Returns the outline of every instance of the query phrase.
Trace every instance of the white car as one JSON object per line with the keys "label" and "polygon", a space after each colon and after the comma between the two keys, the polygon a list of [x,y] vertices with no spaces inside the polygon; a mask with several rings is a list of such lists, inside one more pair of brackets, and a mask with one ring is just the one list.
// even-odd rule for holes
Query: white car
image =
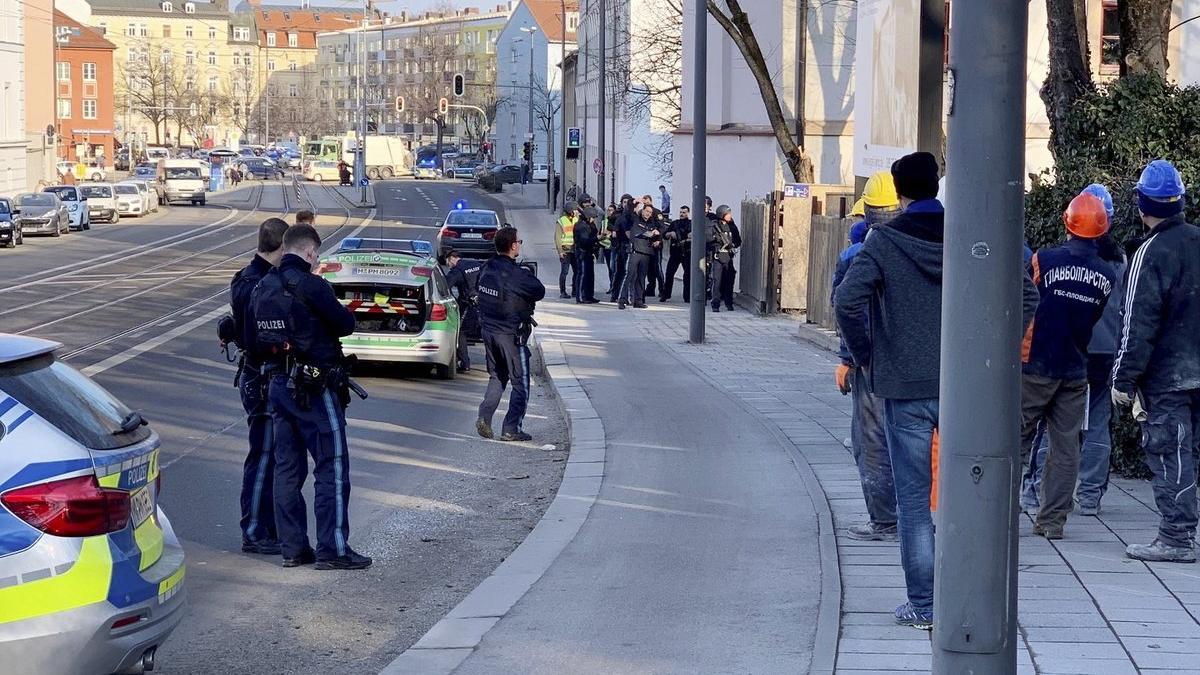
{"label": "white car", "polygon": [[143,191],[134,182],[120,182],[113,185],[113,189],[117,199],[118,212],[120,216],[134,216],[139,217],[148,212],[148,206],[147,199]]}
{"label": "white car", "polygon": [[[94,164],[86,164],[84,171],[84,179],[94,182],[100,182],[107,180],[107,173],[106,169]],[[70,173],[74,174],[76,163],[71,161],[63,160],[56,163],[57,172],[61,176]]]}
{"label": "white car", "polygon": [[58,185],[44,188],[42,192],[55,194],[67,209],[70,229],[83,231],[90,229],[90,217],[87,197],[77,185]]}
{"label": "white car", "polygon": [[339,180],[338,166],[336,162],[323,160],[310,160],[305,164],[304,171],[304,179],[319,182],[326,180]]}
{"label": "white car", "polygon": [[534,164],[532,172],[532,181],[545,182],[548,180],[549,172],[549,168],[547,164]]}
{"label": "white car", "polygon": [[132,179],[127,182],[135,186],[143,196],[144,202],[143,208],[145,213],[156,212],[158,211],[159,198],[157,192],[151,188],[147,180],[136,179]]}
{"label": "white car", "polygon": [[118,222],[120,214],[118,204],[117,195],[112,184],[106,183],[85,183],[78,186],[87,200],[89,220],[97,220],[109,223]]}

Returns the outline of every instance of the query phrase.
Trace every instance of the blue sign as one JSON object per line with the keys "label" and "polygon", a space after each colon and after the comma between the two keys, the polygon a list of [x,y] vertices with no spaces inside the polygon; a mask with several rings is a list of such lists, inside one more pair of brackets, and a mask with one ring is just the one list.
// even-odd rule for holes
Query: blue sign
{"label": "blue sign", "polygon": [[369,178],[365,177],[363,177],[359,179],[359,186],[362,187],[367,187],[369,184]]}
{"label": "blue sign", "polygon": [[569,127],[567,134],[567,149],[579,149],[581,146],[581,129],[578,127]]}
{"label": "blue sign", "polygon": [[791,198],[810,198],[810,186],[806,184],[790,183],[792,184],[785,184],[783,190],[784,196]]}
{"label": "blue sign", "polygon": [[220,165],[210,165],[210,191],[219,191],[224,189],[224,173]]}

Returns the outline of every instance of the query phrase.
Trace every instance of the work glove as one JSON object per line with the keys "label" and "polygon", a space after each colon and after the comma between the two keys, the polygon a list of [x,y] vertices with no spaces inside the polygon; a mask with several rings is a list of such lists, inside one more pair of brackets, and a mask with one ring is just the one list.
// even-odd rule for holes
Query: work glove
{"label": "work glove", "polygon": [[1126,408],[1131,405],[1133,398],[1133,394],[1120,391],[1114,387],[1111,391],[1111,400],[1114,407],[1121,408]]}
{"label": "work glove", "polygon": [[835,371],[835,381],[840,392],[844,395],[849,394],[851,390],[852,366],[843,363],[838,365]]}

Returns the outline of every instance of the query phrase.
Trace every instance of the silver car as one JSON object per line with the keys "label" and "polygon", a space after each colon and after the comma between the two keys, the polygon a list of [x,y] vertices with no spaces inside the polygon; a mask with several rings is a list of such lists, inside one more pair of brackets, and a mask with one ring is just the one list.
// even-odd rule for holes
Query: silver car
{"label": "silver car", "polygon": [[70,219],[68,210],[58,196],[52,193],[24,193],[17,196],[14,202],[17,223],[23,234],[48,234],[55,237],[70,231]]}

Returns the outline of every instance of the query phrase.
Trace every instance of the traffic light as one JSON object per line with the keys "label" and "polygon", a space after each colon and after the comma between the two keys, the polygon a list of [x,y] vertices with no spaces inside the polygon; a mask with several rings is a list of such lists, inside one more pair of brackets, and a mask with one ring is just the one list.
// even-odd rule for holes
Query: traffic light
{"label": "traffic light", "polygon": [[444,97],[439,99],[438,106],[438,113],[442,115],[447,115],[449,106],[448,99]]}
{"label": "traffic light", "polygon": [[403,113],[405,110],[405,100],[403,96],[397,96],[395,99],[395,113]]}
{"label": "traffic light", "polygon": [[465,78],[463,74],[459,73],[454,75],[453,80],[453,95],[456,97],[462,97],[465,92]]}
{"label": "traffic light", "polygon": [[523,147],[523,159],[530,162],[532,153],[532,142],[526,141]]}

